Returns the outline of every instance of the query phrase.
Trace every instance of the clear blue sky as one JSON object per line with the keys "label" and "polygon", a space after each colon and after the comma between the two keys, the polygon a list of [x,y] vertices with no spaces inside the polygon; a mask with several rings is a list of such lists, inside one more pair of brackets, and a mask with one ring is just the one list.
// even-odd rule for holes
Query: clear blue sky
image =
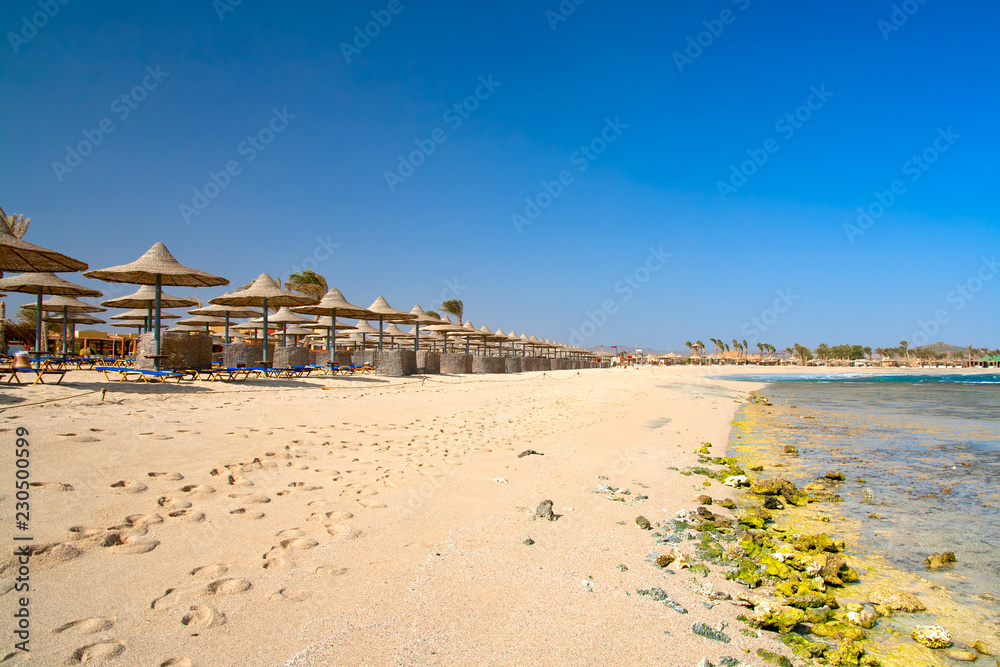
{"label": "clear blue sky", "polygon": [[[37,0],[0,3],[0,155],[0,201],[6,211],[32,217],[27,239],[82,259],[95,268],[131,261],[159,239],[184,263],[244,284],[263,271],[286,277],[296,267],[313,267],[360,306],[383,294],[398,309],[458,295],[472,322],[564,341],[681,350],[686,339],[743,338],[778,345],[854,342],[893,346],[938,316],[936,341],[1000,345],[1000,269],[982,261],[1000,253],[998,92],[1000,4],[987,1],[912,0],[893,17],[893,2],[796,3],[750,0],[680,3],[584,1],[563,17],[559,2],[464,2],[419,0],[275,4],[259,0],[138,3]],[[898,194],[884,212],[858,228],[858,206],[869,207],[896,182]],[[194,196],[232,161],[236,174],[206,202]],[[540,195],[545,208],[530,224],[515,224],[528,205]],[[398,160],[420,149],[435,145],[411,174]],[[101,139],[78,163],[66,150]],[[745,183],[731,171],[753,156],[763,165],[747,163]]]}

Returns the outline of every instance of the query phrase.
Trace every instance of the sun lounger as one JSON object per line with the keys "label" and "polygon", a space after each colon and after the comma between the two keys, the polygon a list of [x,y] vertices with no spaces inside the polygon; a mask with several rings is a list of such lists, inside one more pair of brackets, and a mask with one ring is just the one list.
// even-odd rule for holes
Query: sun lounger
{"label": "sun lounger", "polygon": [[18,376],[22,373],[35,374],[35,379],[31,384],[32,386],[36,384],[46,384],[44,380],[44,375],[58,375],[57,385],[60,384],[67,371],[62,369],[11,368],[6,371],[12,375],[7,381],[8,384],[15,380],[18,384],[23,384]]}
{"label": "sun lounger", "polygon": [[145,383],[156,382],[163,384],[168,379],[175,379],[179,381],[183,379],[191,377],[191,371],[160,371],[109,366],[99,366],[94,369],[103,373],[108,381],[113,381],[112,374],[117,374],[117,382],[134,381],[141,381]]}

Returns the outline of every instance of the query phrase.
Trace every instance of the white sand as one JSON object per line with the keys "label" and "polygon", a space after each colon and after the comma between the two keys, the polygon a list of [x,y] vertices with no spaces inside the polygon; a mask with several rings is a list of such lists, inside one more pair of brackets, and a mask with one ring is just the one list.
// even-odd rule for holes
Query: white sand
{"label": "white sand", "polygon": [[[75,658],[121,665],[424,665],[563,664],[692,665],[703,656],[731,655],[756,665],[758,646],[789,652],[774,640],[746,638],[734,617],[745,609],[726,602],[707,610],[689,571],[667,574],[645,561],[655,541],[633,521],[641,514],[656,522],[695,505],[700,493],[733,498],[731,489],[668,469],[696,464],[697,444],[708,440],[722,456],[738,401],[757,384],[704,379],[727,369],[600,370],[420,379],[346,378],[152,386],[107,385],[93,373],[73,372],[62,387],[5,388],[4,405],[63,397],[62,401],[12,408],[0,414],[6,444],[0,452],[4,554],[12,543],[14,427],[30,429],[33,481],[49,483],[32,489],[32,533],[37,544],[62,544],[32,559],[32,662],[57,666]],[[692,634],[692,623],[724,621],[733,643],[725,645]],[[632,507],[591,491],[602,482],[650,497]],[[683,615],[636,594],[636,589],[659,586],[691,612]],[[554,501],[558,521],[530,521],[527,514],[546,498]],[[741,590],[714,567],[709,582],[734,594]],[[0,595],[7,638],[15,593]],[[6,555],[0,581],[13,577]],[[517,457],[529,447],[544,455]],[[19,654],[9,664],[27,663]]]}

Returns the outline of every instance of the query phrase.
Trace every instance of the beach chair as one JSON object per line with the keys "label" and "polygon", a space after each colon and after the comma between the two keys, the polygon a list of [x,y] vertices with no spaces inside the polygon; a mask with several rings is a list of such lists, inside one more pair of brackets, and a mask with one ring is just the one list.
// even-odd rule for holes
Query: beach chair
{"label": "beach chair", "polygon": [[113,381],[112,374],[117,374],[117,382],[136,381],[141,381],[145,383],[154,382],[160,384],[164,384],[167,379],[175,379],[179,381],[190,377],[193,371],[160,371],[119,367],[115,366],[101,366],[94,369],[103,373],[108,381]]}
{"label": "beach chair", "polygon": [[13,380],[18,384],[23,384],[19,378],[19,374],[34,374],[35,378],[31,385],[40,384],[46,384],[44,380],[44,375],[58,375],[58,379],[55,384],[60,385],[67,371],[64,369],[53,369],[43,368],[39,369],[33,368],[11,368],[6,371],[11,373],[11,377],[6,381],[9,385]]}

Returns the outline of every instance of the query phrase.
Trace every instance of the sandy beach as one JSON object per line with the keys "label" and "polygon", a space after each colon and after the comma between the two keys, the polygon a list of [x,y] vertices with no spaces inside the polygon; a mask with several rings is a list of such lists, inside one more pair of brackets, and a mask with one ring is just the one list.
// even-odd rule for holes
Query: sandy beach
{"label": "sandy beach", "polygon": [[[99,663],[109,658],[119,665],[532,664],[689,664],[779,644],[729,631],[732,643],[722,644],[691,633],[692,623],[732,624],[743,608],[724,602],[709,610],[690,571],[663,571],[646,561],[655,541],[634,522],[640,514],[655,522],[696,506],[699,493],[734,498],[733,490],[712,481],[711,489],[676,469],[696,463],[695,449],[703,442],[715,443],[722,454],[734,413],[753,384],[705,379],[719,370],[661,368],[389,380],[373,377],[134,387],[92,382],[94,373],[73,372],[65,386],[9,389],[2,419],[10,443],[18,426],[28,429],[31,449],[31,534],[38,552],[31,558],[31,659],[38,664]],[[690,613],[683,614],[635,593],[657,585]],[[13,560],[7,550],[2,574],[5,608],[13,608]],[[630,490],[630,502],[612,502],[594,488],[601,483]],[[557,521],[532,520],[531,513],[544,500],[552,499]],[[706,581],[735,595],[740,587],[713,571]],[[2,454],[4,475],[14,476],[13,447]],[[3,537],[9,541],[15,526],[5,514]]]}

